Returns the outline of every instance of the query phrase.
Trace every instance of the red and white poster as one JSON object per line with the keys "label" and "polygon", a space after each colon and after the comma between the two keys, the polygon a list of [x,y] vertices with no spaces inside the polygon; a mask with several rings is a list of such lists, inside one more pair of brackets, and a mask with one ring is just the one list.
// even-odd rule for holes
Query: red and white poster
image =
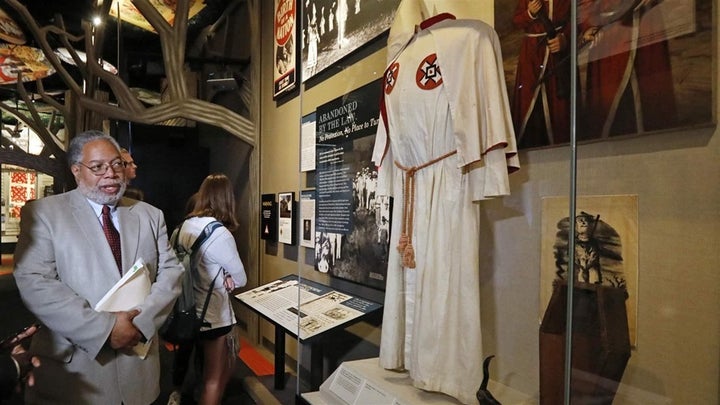
{"label": "red and white poster", "polygon": [[297,10],[295,0],[275,0],[275,7],[274,30],[275,43],[274,96],[276,97],[294,88],[296,83],[296,43],[296,28]]}

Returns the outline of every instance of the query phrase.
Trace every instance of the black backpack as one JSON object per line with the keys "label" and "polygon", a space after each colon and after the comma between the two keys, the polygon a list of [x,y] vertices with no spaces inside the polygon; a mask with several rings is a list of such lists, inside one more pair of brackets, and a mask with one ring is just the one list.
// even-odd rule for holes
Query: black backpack
{"label": "black backpack", "polygon": [[[196,270],[196,252],[205,240],[218,228],[224,226],[218,221],[213,221],[207,225],[192,245],[189,250],[178,243],[178,237],[183,224],[176,228],[171,237],[170,242],[174,249],[177,257],[185,269],[182,282],[182,291],[175,303],[172,310],[159,330],[159,336],[167,342],[175,344],[192,341],[196,339],[204,320],[212,289],[209,288],[200,317],[198,317],[193,291],[194,285],[193,274]],[[214,285],[215,281],[222,270],[222,268],[211,284]]]}

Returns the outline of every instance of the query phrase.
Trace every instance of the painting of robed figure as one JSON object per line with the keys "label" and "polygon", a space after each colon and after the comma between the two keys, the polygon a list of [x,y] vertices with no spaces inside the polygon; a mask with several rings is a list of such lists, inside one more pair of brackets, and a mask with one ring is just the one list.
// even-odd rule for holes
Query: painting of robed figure
{"label": "painting of robed figure", "polygon": [[[572,0],[495,0],[495,27],[501,39],[506,80],[515,130],[519,148],[533,148],[567,144],[570,139],[570,111],[572,94],[576,96],[576,134],[579,141],[599,140],[663,132],[669,130],[712,123],[712,1],[705,0],[577,0],[577,18],[573,21],[570,15]],[[576,69],[571,69],[572,24],[576,25]],[[571,89],[571,78],[574,74],[577,85]]]}

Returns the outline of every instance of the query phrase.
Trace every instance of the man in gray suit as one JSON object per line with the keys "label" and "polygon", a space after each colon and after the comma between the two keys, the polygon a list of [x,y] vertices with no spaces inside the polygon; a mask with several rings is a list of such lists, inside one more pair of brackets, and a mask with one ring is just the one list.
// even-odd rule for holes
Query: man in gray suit
{"label": "man in gray suit", "polygon": [[[146,405],[152,403],[159,395],[160,368],[157,331],[180,292],[180,280],[183,270],[168,242],[166,226],[161,211],[143,202],[122,198],[125,189],[124,166],[117,143],[112,137],[97,131],[87,131],[73,138],[68,150],[68,163],[78,185],[74,190],[28,203],[21,213],[21,230],[16,249],[14,274],[23,302],[45,326],[35,335],[30,350],[42,359],[42,367],[35,370],[35,385],[26,391],[26,404],[61,404]],[[94,311],[94,306],[121,277],[121,270],[130,268],[138,258],[142,258],[147,266],[152,284],[149,294],[141,305],[129,311],[108,313]],[[117,256],[104,232],[105,205],[110,207],[114,236],[120,240]],[[145,360],[133,353],[131,348],[141,341],[151,341],[151,348]]]}

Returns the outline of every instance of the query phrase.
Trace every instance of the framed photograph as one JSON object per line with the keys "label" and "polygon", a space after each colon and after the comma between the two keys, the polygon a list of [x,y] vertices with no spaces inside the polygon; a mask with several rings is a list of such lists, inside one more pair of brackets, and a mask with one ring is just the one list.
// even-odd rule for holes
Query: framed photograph
{"label": "framed photograph", "polygon": [[293,192],[278,193],[278,242],[291,245],[295,244],[294,208],[295,198],[295,193]]}
{"label": "framed photograph", "polygon": [[275,0],[274,36],[275,40],[274,83],[274,98],[282,94],[295,88],[297,79],[297,42],[296,38],[297,24],[297,15],[296,0]]}
{"label": "framed photograph", "polygon": [[394,18],[400,0],[302,0],[302,24],[302,81],[309,79],[378,36],[388,30]]}
{"label": "framed photograph", "polygon": [[542,318],[552,295],[553,284],[554,280],[568,280],[568,240],[570,225],[575,228],[574,274],[576,283],[597,284],[622,289],[627,292],[626,306],[631,346],[636,344],[636,329],[638,290],[638,195],[614,195],[612,196],[577,196],[576,218],[572,221],[568,218],[569,208],[569,197],[546,197],[542,199],[541,290],[540,320]]}
{"label": "framed photograph", "polygon": [[[594,141],[658,132],[677,128],[712,124],[713,32],[713,5],[711,0],[683,0],[635,1],[599,1],[579,2],[577,26],[577,71],[572,73],[577,77],[577,140]],[[566,23],[570,16],[571,0],[549,0],[538,12],[535,19],[528,15],[529,0],[494,0],[494,26],[500,37],[510,105],[519,148],[535,148],[568,143],[570,138],[570,45],[571,25]]]}

